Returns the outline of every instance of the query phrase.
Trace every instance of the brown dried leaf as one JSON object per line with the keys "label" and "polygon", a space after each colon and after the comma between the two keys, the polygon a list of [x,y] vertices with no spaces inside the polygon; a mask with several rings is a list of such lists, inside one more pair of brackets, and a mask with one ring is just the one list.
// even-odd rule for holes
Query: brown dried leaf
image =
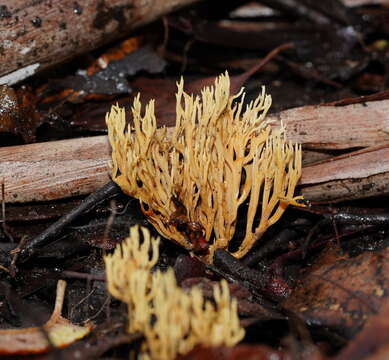
{"label": "brown dried leaf", "polygon": [[380,359],[384,360],[389,358],[389,302],[387,298],[385,302],[382,306],[381,311],[376,315],[371,317],[367,322],[363,329],[333,360],[346,360],[350,359],[357,360],[378,360]]}
{"label": "brown dried leaf", "polygon": [[[165,68],[166,62],[161,58],[149,47],[146,46],[121,58],[107,63],[106,67],[99,71],[90,75],[85,71],[80,71],[75,75],[70,76],[60,79],[51,80],[45,90],[45,95],[50,94],[54,96],[42,97],[42,104],[59,100],[65,100],[78,103],[84,101],[88,95],[112,95],[129,94],[131,89],[126,78],[143,70],[149,73],[159,73]],[[60,96],[56,95],[60,92]]]}
{"label": "brown dried leaf", "polygon": [[366,252],[354,258],[348,258],[338,254],[335,250],[331,249],[322,254],[315,263],[303,274],[301,282],[295,289],[291,295],[284,303],[285,308],[298,313],[309,323],[336,329],[340,332],[349,337],[356,333],[364,323],[368,317],[376,313],[388,296],[386,289],[389,287],[389,249],[375,252]]}
{"label": "brown dried leaf", "polygon": [[131,53],[140,48],[140,47],[144,41],[142,36],[132,36],[122,41],[117,45],[109,49],[102,54],[89,66],[86,73],[90,76],[101,70],[105,69],[111,61],[119,60]]}
{"label": "brown dried leaf", "polygon": [[42,327],[38,327],[19,329],[10,329],[0,330],[0,355],[32,354],[36,354],[45,352],[49,350],[51,346],[60,347],[66,346],[88,335],[92,328],[92,324],[88,324],[81,326],[76,325],[61,316],[64,298],[64,294],[66,286],[66,281],[60,280],[57,286],[56,302],[54,310],[49,320]]}
{"label": "brown dried leaf", "polygon": [[39,114],[35,111],[36,100],[35,96],[27,89],[21,88],[17,91],[10,87],[4,85],[0,85],[0,133],[3,132],[11,133],[15,135],[21,136],[26,143],[35,142],[35,134],[37,127],[41,125],[42,121]]}

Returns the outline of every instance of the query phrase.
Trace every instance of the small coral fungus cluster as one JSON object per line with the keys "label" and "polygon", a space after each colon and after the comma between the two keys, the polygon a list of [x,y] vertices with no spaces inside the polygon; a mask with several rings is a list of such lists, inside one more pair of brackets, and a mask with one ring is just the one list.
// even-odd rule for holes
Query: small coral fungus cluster
{"label": "small coral fungus cluster", "polygon": [[235,232],[238,211],[244,202],[247,209],[245,235],[238,250],[232,254],[237,257],[244,256],[269,227],[279,219],[289,204],[297,204],[294,191],[301,173],[301,148],[286,141],[284,128],[272,129],[264,118],[271,104],[271,97],[263,92],[244,109],[242,92],[230,97],[230,80],[226,73],[218,77],[214,86],[204,88],[199,96],[190,96],[183,91],[183,81],[178,83],[175,127],[169,137],[166,129],[157,130],[153,101],[149,103],[142,114],[139,96],[135,99],[132,109],[133,127],[126,126],[125,110],[114,106],[106,117],[112,149],[112,179],[128,194],[138,199],[145,214],[160,234],[179,243],[188,249],[194,249],[199,238],[208,246],[208,261],[212,261],[213,251],[218,248],[226,249]]}
{"label": "small coral fungus cluster", "polygon": [[177,355],[187,353],[197,345],[210,346],[232,346],[239,342],[244,336],[244,330],[240,327],[236,301],[230,299],[229,288],[224,280],[214,287],[214,302],[205,300],[200,289],[193,288],[187,292],[178,287],[172,268],[163,273],[159,271],[149,272],[156,263],[159,255],[158,245],[160,240],[152,237],[147,229],[142,228],[142,240],[140,236],[139,227],[131,227],[129,238],[116,248],[113,254],[105,257],[107,282],[110,294],[128,304],[128,329],[130,333],[139,331],[144,334],[145,340],[142,345],[140,357],[144,359],[157,359],[166,360],[175,359]]}

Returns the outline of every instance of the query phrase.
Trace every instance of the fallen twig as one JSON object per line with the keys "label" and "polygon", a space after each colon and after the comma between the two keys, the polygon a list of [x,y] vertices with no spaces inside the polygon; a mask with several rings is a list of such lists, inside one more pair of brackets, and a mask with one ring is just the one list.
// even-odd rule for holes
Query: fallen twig
{"label": "fallen twig", "polygon": [[18,260],[24,262],[28,260],[32,256],[33,256],[38,249],[46,245],[52,241],[60,234],[62,230],[80,215],[92,209],[100,203],[105,200],[119,194],[121,190],[114,182],[110,181],[97,191],[93,193],[81,202],[79,206],[74,209],[54,223],[43,232],[26,244],[26,246],[21,249],[18,255]]}

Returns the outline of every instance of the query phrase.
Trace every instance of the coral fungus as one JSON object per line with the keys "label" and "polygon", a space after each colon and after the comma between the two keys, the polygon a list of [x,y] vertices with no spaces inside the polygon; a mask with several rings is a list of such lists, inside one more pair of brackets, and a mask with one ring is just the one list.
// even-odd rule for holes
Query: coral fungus
{"label": "coral fungus", "polygon": [[214,302],[205,300],[199,288],[193,288],[189,291],[185,291],[178,287],[172,268],[163,273],[159,271],[150,272],[151,268],[156,264],[159,254],[158,248],[159,240],[152,237],[147,229],[142,228],[142,239],[137,225],[130,229],[130,236],[120,245],[116,248],[113,254],[105,257],[107,282],[110,294],[128,304],[128,332],[140,331],[144,334],[145,340],[141,349],[141,358],[166,360],[175,359],[178,354],[187,354],[195,345],[212,346],[232,346],[239,342],[244,336],[244,330],[240,326],[237,310],[236,300],[230,298],[228,285],[224,279],[219,285],[214,287]]}
{"label": "coral fungus", "polygon": [[[239,258],[245,255],[268,228],[279,219],[289,204],[297,204],[298,197],[294,197],[294,190],[301,174],[301,147],[286,140],[284,127],[274,129],[264,120],[271,103],[271,97],[263,92],[243,110],[244,91],[230,97],[230,81],[227,74],[218,77],[214,86],[204,88],[199,96],[191,96],[185,93],[183,81],[179,82],[176,97],[176,124],[171,136],[167,136],[167,129],[157,130],[153,100],[146,106],[143,116],[139,96],[135,98],[132,110],[133,126],[126,126],[125,110],[114,105],[106,118],[112,150],[112,179],[129,195],[139,199],[143,211],[159,233],[189,249],[195,248],[199,238],[204,243],[209,244],[208,261],[212,262],[213,253],[216,248],[228,249],[228,245],[235,233],[238,211],[243,205],[247,208],[246,233],[237,251],[232,254]],[[186,226],[179,226],[173,217],[179,209],[184,223],[195,225],[195,234]]]}

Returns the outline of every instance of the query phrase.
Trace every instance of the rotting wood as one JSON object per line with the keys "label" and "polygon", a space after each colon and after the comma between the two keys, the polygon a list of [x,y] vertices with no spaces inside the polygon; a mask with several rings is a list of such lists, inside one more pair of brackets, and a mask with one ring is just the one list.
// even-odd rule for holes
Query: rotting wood
{"label": "rotting wood", "polygon": [[389,143],[384,145],[367,148],[359,151],[355,151],[350,153],[333,158],[305,167],[304,172],[300,181],[300,185],[316,184],[334,180],[338,180],[364,178],[381,173],[389,172]]}
{"label": "rotting wood", "polygon": [[307,200],[308,198],[311,202],[318,203],[332,203],[378,196],[389,195],[389,172],[383,172],[363,178],[357,178],[337,180],[329,181],[317,184],[312,184],[302,188],[302,193]]}
{"label": "rotting wood", "polygon": [[110,158],[110,150],[106,136],[83,138],[0,148],[0,181],[5,183],[5,202],[14,202],[45,201],[85,194],[92,192],[109,181],[108,168],[108,162]]}
{"label": "rotting wood", "polygon": [[82,1],[64,0],[48,0],[38,1],[16,0],[2,1],[0,12],[0,84],[14,84],[50,66],[64,61],[82,53],[87,52],[126,34],[132,30],[176,9],[200,0],[155,0],[151,1],[129,0],[116,0],[104,1],[86,0]]}
{"label": "rotting wood", "polygon": [[[315,201],[334,201],[357,198],[389,193],[389,150],[384,144],[389,144],[389,100],[367,102],[365,105],[353,104],[345,106],[308,106],[284,111],[269,118],[276,124],[281,120],[287,127],[287,134],[291,140],[316,149],[326,148],[330,143],[334,149],[345,148],[367,147],[373,143],[379,146],[348,154],[347,158],[339,157],[335,161],[318,163],[304,167],[301,182],[305,198]],[[91,193],[109,180],[108,164],[110,159],[110,149],[106,136],[93,137],[0,148],[0,180],[5,182],[5,201],[8,203],[51,200]]]}
{"label": "rotting wood", "polygon": [[382,100],[344,106],[327,106],[319,105],[305,106],[286,110],[267,118],[276,121],[282,121],[287,129],[287,135],[290,140],[294,142],[302,143],[305,148],[316,149],[346,149],[356,147],[364,147],[373,146],[389,142],[389,100]]}

